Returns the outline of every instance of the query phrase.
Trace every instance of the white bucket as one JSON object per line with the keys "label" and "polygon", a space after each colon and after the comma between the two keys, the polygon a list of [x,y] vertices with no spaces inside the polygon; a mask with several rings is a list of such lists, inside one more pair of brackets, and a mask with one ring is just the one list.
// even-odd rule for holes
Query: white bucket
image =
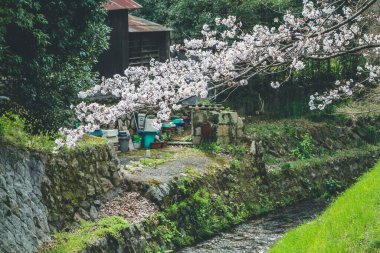
{"label": "white bucket", "polygon": [[135,149],[140,149],[141,147],[141,141],[139,142],[133,142],[133,145]]}

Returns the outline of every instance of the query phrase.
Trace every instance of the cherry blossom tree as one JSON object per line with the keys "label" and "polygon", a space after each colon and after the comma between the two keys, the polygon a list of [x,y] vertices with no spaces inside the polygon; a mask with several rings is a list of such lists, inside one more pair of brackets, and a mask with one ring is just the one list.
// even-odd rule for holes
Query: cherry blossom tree
{"label": "cherry blossom tree", "polygon": [[[233,16],[224,19],[216,18],[214,26],[204,25],[201,39],[184,40],[183,45],[175,45],[171,47],[172,52],[181,51],[185,53],[186,59],[174,58],[162,63],[152,59],[149,67],[130,67],[124,71],[124,75],[115,75],[90,89],[79,93],[80,98],[85,99],[97,94],[111,94],[119,99],[118,103],[111,105],[83,102],[74,107],[77,117],[84,123],[79,129],[60,129],[65,138],[56,141],[59,148],[66,144],[72,147],[85,131],[90,131],[102,124],[108,124],[125,115],[142,109],[150,108],[156,110],[159,122],[168,120],[172,111],[180,109],[182,100],[196,96],[213,99],[222,93],[229,92],[241,86],[247,85],[250,78],[259,75],[274,75],[282,72],[286,74],[284,80],[274,80],[270,85],[274,88],[278,88],[288,81],[293,74],[302,70],[305,66],[304,62],[310,60],[327,60],[349,54],[378,55],[380,51],[380,35],[367,33],[366,26],[369,22],[380,24],[379,16],[371,13],[370,9],[378,0],[361,0],[357,1],[343,0],[321,1],[317,3],[308,0],[304,0],[303,12],[299,14],[285,13],[282,20],[275,19],[276,28],[257,25],[248,32],[244,32],[241,24]],[[355,87],[379,81],[380,67],[367,64],[358,68],[358,80],[338,80],[335,84],[335,88],[322,94],[315,94],[310,97],[310,109],[323,109],[334,100],[351,95]]]}

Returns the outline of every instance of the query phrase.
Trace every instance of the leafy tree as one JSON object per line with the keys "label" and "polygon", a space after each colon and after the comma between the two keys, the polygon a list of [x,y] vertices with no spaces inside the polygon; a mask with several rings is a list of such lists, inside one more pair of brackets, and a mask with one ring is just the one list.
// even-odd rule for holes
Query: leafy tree
{"label": "leafy tree", "polygon": [[174,29],[173,39],[177,42],[181,42],[186,38],[192,38],[201,37],[199,32],[204,24],[209,24],[213,23],[216,17],[225,17],[231,15],[236,16],[239,20],[243,22],[245,27],[252,27],[253,24],[263,24],[267,25],[272,24],[275,17],[280,17],[282,10],[291,9],[299,9],[302,5],[302,1],[278,0],[241,0],[237,1],[231,0],[213,0],[215,1],[203,0],[192,1],[184,0],[139,0],[143,8],[137,11],[136,14],[147,19],[169,26]]}
{"label": "leafy tree", "polygon": [[88,87],[94,82],[95,74],[91,69],[100,53],[108,47],[107,37],[108,29],[105,23],[106,14],[101,5],[104,0],[53,0],[49,1],[37,0],[2,0],[0,6],[0,82],[4,88],[5,94],[26,111],[25,115],[29,121],[33,123],[35,130],[55,130],[63,125],[72,114],[70,106],[77,98],[77,92],[82,89]]}

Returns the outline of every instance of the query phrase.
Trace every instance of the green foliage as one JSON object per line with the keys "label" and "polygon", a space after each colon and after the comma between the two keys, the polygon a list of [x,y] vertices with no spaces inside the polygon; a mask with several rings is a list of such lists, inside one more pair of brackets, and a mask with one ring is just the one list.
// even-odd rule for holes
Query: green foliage
{"label": "green foliage", "polygon": [[[31,126],[27,123],[25,119],[18,115],[13,114],[9,113],[4,113],[0,118],[0,140],[17,146],[22,148],[26,148],[34,150],[48,152],[52,152],[56,145],[54,139],[58,136],[54,133],[50,132],[42,132],[35,134],[31,134],[29,130]],[[76,148],[72,149],[63,148],[60,152],[73,152],[91,147],[95,145],[105,144],[107,140],[103,139],[85,135],[83,139],[77,144]]]}
{"label": "green foliage", "polygon": [[244,156],[247,152],[247,147],[244,145],[236,145],[228,144],[228,145],[224,147],[226,153],[230,154],[234,156]]}
{"label": "green foliage", "polygon": [[201,188],[197,190],[193,187],[189,187],[188,195],[184,200],[174,203],[159,213],[150,218],[150,231],[153,236],[153,240],[148,245],[146,252],[163,252],[167,249],[172,249],[192,244],[200,239],[208,238],[215,233],[239,223],[248,218],[252,212],[258,212],[258,208],[255,204],[250,207],[239,201],[237,203],[228,197],[211,192],[209,189]]}
{"label": "green foliage", "polygon": [[25,120],[19,116],[14,114],[6,113],[0,117],[0,139],[7,142],[11,143],[20,147],[30,148],[35,150],[46,151],[52,151],[55,145],[52,135],[47,133],[34,134],[34,135],[28,133],[27,128],[27,124]]}
{"label": "green foliage", "polygon": [[380,139],[379,130],[374,126],[368,125],[363,129],[365,133],[365,139],[368,143],[373,144],[374,144],[378,143]]}
{"label": "green foliage", "polygon": [[0,9],[1,18],[0,23],[0,82],[5,85],[5,94],[11,98],[13,102],[23,107],[26,111],[25,116],[28,122],[33,124],[35,130],[56,130],[65,123],[69,124],[69,118],[73,116],[69,106],[77,101],[77,92],[93,84],[95,80],[95,74],[92,70],[100,53],[106,49],[108,45],[107,39],[108,28],[105,24],[106,15],[101,4],[105,0],[91,0],[83,1],[69,0],[65,1],[53,0],[48,2],[40,0],[3,0]]}
{"label": "green foliage", "polygon": [[[291,74],[286,72],[273,75],[260,75],[253,78],[249,81],[249,85],[240,88],[234,92],[234,96],[228,96],[228,100],[226,105],[239,112],[240,115],[260,115],[262,119],[271,119],[298,118],[305,117],[317,121],[329,119],[334,120],[339,117],[342,118],[342,115],[333,115],[336,107],[345,102],[336,102],[332,105],[327,106],[323,111],[316,110],[311,111],[308,104],[309,102],[308,96],[317,92],[321,92],[333,88],[334,80],[347,80],[351,78],[355,78],[356,72],[356,67],[362,63],[363,58],[351,55],[328,61],[305,61],[305,69],[299,72]],[[267,84],[274,80],[285,80],[290,74],[290,79],[280,89],[274,90]],[[227,96],[220,96],[219,101],[226,100]],[[262,102],[264,102],[264,107],[262,112],[261,110]]]}
{"label": "green foliage", "polygon": [[201,174],[191,166],[188,166],[184,169],[186,170],[186,174],[192,178],[198,177]]}
{"label": "green foliage", "polygon": [[275,157],[272,155],[266,153],[263,155],[263,159],[266,165],[276,164],[278,162],[276,157]]}
{"label": "green foliage", "polygon": [[371,171],[366,174],[353,186],[336,199],[324,213],[316,219],[290,231],[269,251],[270,253],[283,252],[324,252],[328,253],[339,252],[380,252],[380,221],[379,217],[380,211],[380,163]]}
{"label": "green foliage", "polygon": [[285,173],[286,174],[290,174],[291,172],[291,171],[295,170],[295,167],[293,163],[286,162],[288,163],[284,163],[281,167],[281,171]]}
{"label": "green foliage", "polygon": [[334,194],[342,192],[346,187],[346,186],[342,181],[331,178],[329,178],[326,182],[328,192],[330,195],[334,195]]}
{"label": "green foliage", "polygon": [[144,158],[145,159],[141,159],[140,162],[143,165],[149,167],[155,167],[164,163],[165,163],[165,160],[164,159]]}
{"label": "green foliage", "polygon": [[212,152],[210,153],[218,154],[222,153],[223,149],[220,144],[214,142],[212,143],[203,143],[197,146],[197,148],[203,151]]}
{"label": "green foliage", "polygon": [[243,156],[247,153],[247,147],[244,145],[225,144],[221,144],[214,142],[210,143],[203,143],[197,146],[197,148],[203,151],[206,151],[215,154],[223,154],[221,153],[229,154],[236,157]]}
{"label": "green foliage", "polygon": [[299,159],[302,160],[306,159],[311,158],[312,150],[313,149],[312,144],[312,138],[310,134],[306,133],[302,138],[297,147],[297,148],[292,150],[291,153]]}
{"label": "green foliage", "polygon": [[73,232],[60,232],[54,235],[55,241],[51,248],[45,252],[52,253],[79,252],[91,243],[102,237],[107,236],[112,236],[120,241],[123,241],[121,231],[129,227],[128,222],[122,217],[117,216],[113,216],[99,220],[95,222],[83,221],[80,222],[80,227]]}
{"label": "green foliage", "polygon": [[294,8],[299,8],[300,4],[293,1],[285,0],[248,0],[244,1],[222,0],[213,0],[215,1],[203,0],[192,1],[184,0],[140,0],[139,2],[144,7],[136,12],[138,15],[148,19],[168,26],[175,29],[174,38],[175,42],[181,42],[185,39],[191,37],[199,37],[202,27],[205,23],[212,25],[216,17],[226,17],[230,15],[235,16],[245,24],[245,28],[249,29],[254,24],[272,24],[274,18],[281,16],[274,10]]}
{"label": "green foliage", "polygon": [[161,135],[161,139],[164,141],[170,141],[171,139],[171,135],[168,133],[164,133]]}
{"label": "green foliage", "polygon": [[241,162],[238,160],[235,159],[231,161],[230,164],[231,168],[235,170],[240,171],[241,169]]}

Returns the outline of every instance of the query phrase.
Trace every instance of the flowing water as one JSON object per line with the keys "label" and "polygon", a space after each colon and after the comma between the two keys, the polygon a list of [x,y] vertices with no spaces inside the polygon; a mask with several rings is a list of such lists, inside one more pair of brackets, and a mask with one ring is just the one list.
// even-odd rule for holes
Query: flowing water
{"label": "flowing water", "polygon": [[248,253],[257,253],[265,252],[288,230],[306,221],[314,218],[324,210],[327,204],[318,202],[305,201],[258,217],[234,228],[228,232],[224,232],[209,240],[200,243],[194,246],[179,251],[179,253]]}

